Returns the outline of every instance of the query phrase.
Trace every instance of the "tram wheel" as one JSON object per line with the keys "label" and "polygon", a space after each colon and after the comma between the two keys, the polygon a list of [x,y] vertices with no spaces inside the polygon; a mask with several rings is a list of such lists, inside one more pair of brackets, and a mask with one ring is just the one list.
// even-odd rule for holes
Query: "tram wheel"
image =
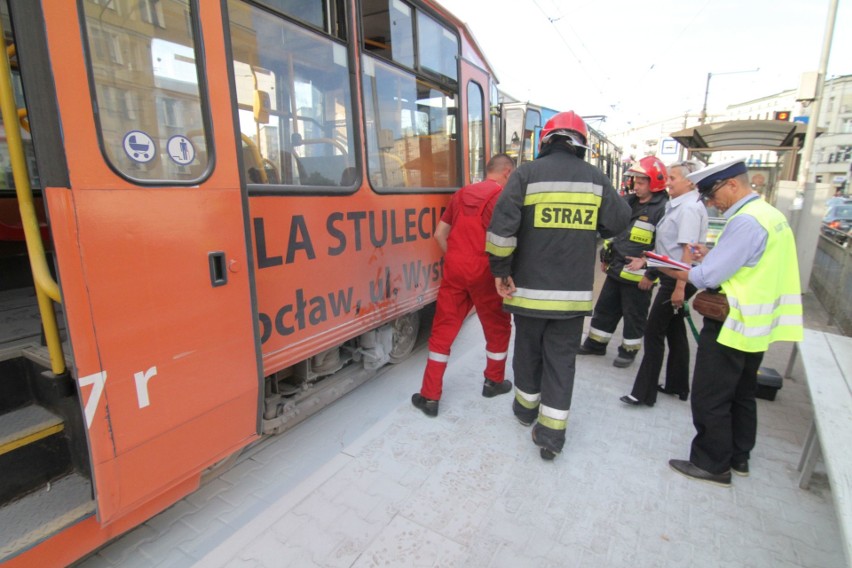
{"label": "tram wheel", "polygon": [[392,324],[393,332],[392,347],[389,359],[391,363],[396,364],[404,361],[414,348],[417,339],[420,323],[420,312],[416,311],[397,318]]}

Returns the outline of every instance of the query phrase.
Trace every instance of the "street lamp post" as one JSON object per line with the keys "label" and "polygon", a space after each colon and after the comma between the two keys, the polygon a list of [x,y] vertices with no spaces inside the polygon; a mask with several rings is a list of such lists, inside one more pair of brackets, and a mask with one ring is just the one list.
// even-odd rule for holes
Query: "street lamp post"
{"label": "street lamp post", "polygon": [[738,71],[716,73],[708,72],[707,76],[703,106],[699,118],[699,122],[703,125],[706,121],[710,81],[713,76],[734,74],[747,73],[751,73],[759,71],[759,67],[755,69]]}

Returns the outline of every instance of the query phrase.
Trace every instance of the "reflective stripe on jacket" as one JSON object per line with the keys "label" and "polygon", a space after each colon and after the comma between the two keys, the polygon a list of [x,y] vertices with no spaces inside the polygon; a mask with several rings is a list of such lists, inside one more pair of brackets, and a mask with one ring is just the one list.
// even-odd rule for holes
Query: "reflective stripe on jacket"
{"label": "reflective stripe on jacket", "polygon": [[503,300],[506,311],[536,317],[563,318],[591,314],[592,306],[597,234],[608,237],[623,231],[629,220],[629,208],[612,187],[608,179],[600,170],[561,148],[552,151],[518,167],[509,179],[496,204],[486,239],[486,249],[489,254],[492,274],[496,277],[512,276],[517,289],[512,298]]}
{"label": "reflective stripe on jacket", "polygon": [[644,204],[640,203],[635,195],[628,195],[625,199],[631,208],[631,220],[628,228],[612,240],[611,245],[613,252],[612,259],[607,268],[607,275],[623,280],[637,283],[642,280],[646,270],[628,271],[625,267],[629,262],[625,257],[640,257],[644,251],[654,251],[656,226],[664,216],[668,196],[666,191],[651,193],[651,199]]}
{"label": "reflective stripe on jacket", "polygon": [[755,199],[742,207],[733,217],[745,213],[754,217],[768,233],[766,247],[755,267],[742,267],[728,280],[722,283],[722,288],[728,298],[730,311],[717,339],[718,343],[746,352],[764,352],[774,341],[801,341],[803,337],[803,324],[799,274],[796,249],[793,234],[784,215],[761,199]]}

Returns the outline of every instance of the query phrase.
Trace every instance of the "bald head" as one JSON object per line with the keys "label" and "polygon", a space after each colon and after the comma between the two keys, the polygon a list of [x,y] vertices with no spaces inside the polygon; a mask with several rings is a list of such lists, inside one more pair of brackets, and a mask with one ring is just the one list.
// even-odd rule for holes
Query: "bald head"
{"label": "bald head", "polygon": [[506,154],[501,153],[493,156],[488,162],[486,166],[486,178],[495,181],[501,185],[504,185],[515,168],[515,163],[513,159]]}

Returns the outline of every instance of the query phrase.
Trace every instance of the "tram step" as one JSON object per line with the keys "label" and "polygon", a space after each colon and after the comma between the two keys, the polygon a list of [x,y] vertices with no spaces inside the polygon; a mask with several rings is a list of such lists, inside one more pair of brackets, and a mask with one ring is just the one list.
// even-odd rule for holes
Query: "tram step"
{"label": "tram step", "polygon": [[95,513],[95,503],[92,497],[92,488],[90,482],[81,475],[71,474],[48,484],[20,499],[0,507],[0,527],[4,527],[0,534],[0,564],[74,523]]}
{"label": "tram step", "polygon": [[39,405],[29,405],[0,416],[0,470],[3,474],[0,478],[0,504],[12,501],[63,475],[71,471],[71,457],[68,443],[64,435],[65,426],[62,419]]}

